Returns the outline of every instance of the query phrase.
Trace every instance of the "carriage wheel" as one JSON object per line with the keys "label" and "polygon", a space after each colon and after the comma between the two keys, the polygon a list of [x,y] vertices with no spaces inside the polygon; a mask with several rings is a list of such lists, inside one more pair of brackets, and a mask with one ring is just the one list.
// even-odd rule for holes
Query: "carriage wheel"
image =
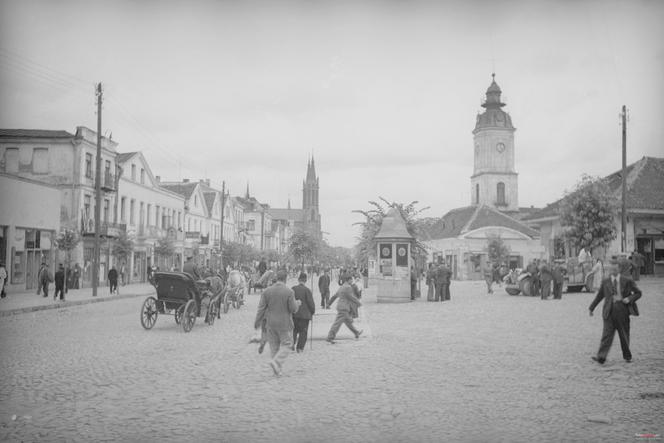
{"label": "carriage wheel", "polygon": [[195,300],[191,299],[186,304],[184,307],[181,320],[181,324],[183,329],[185,333],[191,331],[195,323],[196,317],[197,306]]}
{"label": "carriage wheel", "polygon": [[231,303],[228,292],[224,296],[223,300],[224,308],[224,313],[228,313]]}
{"label": "carriage wheel", "polygon": [[218,308],[219,310],[218,304],[216,300],[211,302],[208,310],[207,317],[207,322],[211,327],[214,323],[218,313]]}
{"label": "carriage wheel", "polygon": [[181,306],[176,309],[175,308],[174,316],[176,324],[178,324],[179,325],[181,321],[182,315],[184,308],[184,306]]}
{"label": "carriage wheel", "polygon": [[157,305],[156,299],[150,295],[144,302],[142,306],[141,313],[140,317],[142,326],[147,330],[152,328],[156,322],[158,314]]}

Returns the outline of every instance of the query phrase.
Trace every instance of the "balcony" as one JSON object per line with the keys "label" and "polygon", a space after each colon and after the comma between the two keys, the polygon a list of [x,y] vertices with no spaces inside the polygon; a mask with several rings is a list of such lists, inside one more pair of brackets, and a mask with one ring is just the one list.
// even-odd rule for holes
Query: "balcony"
{"label": "balcony", "polygon": [[110,193],[115,192],[115,179],[114,175],[109,172],[111,171],[107,171],[102,178],[101,186],[101,190],[106,193]]}
{"label": "balcony", "polygon": [[[117,238],[122,232],[126,232],[126,224],[103,222],[100,226],[100,234],[102,237],[113,238]],[[82,224],[82,235],[86,237],[95,235],[94,219],[90,219]]]}

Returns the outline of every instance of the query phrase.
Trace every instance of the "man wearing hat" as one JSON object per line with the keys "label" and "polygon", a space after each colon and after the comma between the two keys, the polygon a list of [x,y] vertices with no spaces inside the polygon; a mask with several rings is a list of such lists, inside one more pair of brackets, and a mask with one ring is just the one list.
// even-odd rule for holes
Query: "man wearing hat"
{"label": "man wearing hat", "polygon": [[635,302],[641,297],[642,293],[631,278],[621,275],[618,258],[613,257],[609,265],[609,276],[603,280],[595,298],[589,307],[589,314],[593,317],[593,311],[603,298],[604,302],[602,311],[603,323],[603,332],[597,356],[591,358],[600,364],[605,362],[616,331],[619,337],[624,360],[628,363],[632,361],[632,355],[629,347],[630,331],[630,315],[638,315],[638,309]]}
{"label": "man wearing hat", "polygon": [[60,263],[58,271],[57,270],[54,277],[55,283],[55,287],[54,300],[56,300],[59,294],[61,299],[59,300],[64,301],[64,294],[65,274],[64,265]]}

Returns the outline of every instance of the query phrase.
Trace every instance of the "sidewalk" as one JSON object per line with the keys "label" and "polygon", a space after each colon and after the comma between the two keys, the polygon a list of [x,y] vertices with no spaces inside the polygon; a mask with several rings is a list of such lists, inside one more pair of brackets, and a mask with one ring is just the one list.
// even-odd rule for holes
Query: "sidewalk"
{"label": "sidewalk", "polygon": [[119,295],[110,295],[108,287],[106,286],[98,288],[98,293],[97,297],[92,297],[92,288],[74,289],[69,290],[65,297],[65,301],[53,300],[54,289],[54,285],[50,285],[49,297],[43,297],[43,295],[37,295],[35,291],[15,293],[8,294],[4,299],[0,299],[0,317],[4,316],[49,309],[55,309],[91,303],[111,301],[121,299],[141,296],[145,296],[156,293],[154,287],[147,283],[138,283],[119,287]]}

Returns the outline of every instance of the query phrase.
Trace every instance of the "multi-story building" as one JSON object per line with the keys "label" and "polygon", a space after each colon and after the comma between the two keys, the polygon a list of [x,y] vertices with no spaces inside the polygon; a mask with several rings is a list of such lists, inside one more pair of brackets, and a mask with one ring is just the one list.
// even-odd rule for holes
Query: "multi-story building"
{"label": "multi-story building", "polygon": [[272,217],[268,211],[269,205],[261,203],[254,197],[250,195],[248,186],[244,197],[236,197],[236,200],[244,207],[244,214],[246,243],[260,250],[266,250],[273,249],[274,236],[272,230]]}
{"label": "multi-story building", "polygon": [[[185,200],[183,219],[184,243],[184,257],[193,257],[197,264],[201,266],[211,266],[210,260],[212,251],[212,245],[210,241],[211,223],[211,216],[206,199],[204,189],[205,184],[198,181],[193,182],[185,178],[182,182],[161,182],[161,186],[166,189],[182,196]],[[218,224],[220,224],[220,215]]]}
{"label": "multi-story building", "polygon": [[[119,153],[117,159],[120,172],[117,188],[118,199],[114,211],[115,217],[114,221],[126,227],[126,231],[135,241],[134,248],[125,266],[130,272],[129,281],[143,282],[147,280],[147,267],[155,265],[162,269],[181,269],[184,252],[184,238],[183,225],[185,202],[185,197],[160,186],[159,176],[154,176],[142,152]],[[168,238],[174,247],[174,254],[169,257],[155,254],[155,246],[159,239]]]}
{"label": "multi-story building", "polygon": [[[80,264],[82,268],[82,284],[87,286],[91,283],[94,242],[95,179],[96,167],[97,133],[85,127],[77,127],[75,135],[64,131],[36,130],[16,130],[8,129],[0,130],[0,169],[7,174],[50,185],[60,191],[59,208],[60,227],[79,230],[82,240],[71,254],[72,262]],[[106,137],[101,137],[101,161],[102,171],[101,178],[102,200],[100,229],[103,239],[100,260],[100,279],[103,283],[111,261],[112,244],[124,227],[113,224],[117,173],[116,152],[117,143]],[[55,256],[51,254],[48,259],[52,261]],[[26,268],[26,278],[30,272]],[[43,205],[40,198],[38,205]],[[34,266],[26,263],[27,267]]]}

